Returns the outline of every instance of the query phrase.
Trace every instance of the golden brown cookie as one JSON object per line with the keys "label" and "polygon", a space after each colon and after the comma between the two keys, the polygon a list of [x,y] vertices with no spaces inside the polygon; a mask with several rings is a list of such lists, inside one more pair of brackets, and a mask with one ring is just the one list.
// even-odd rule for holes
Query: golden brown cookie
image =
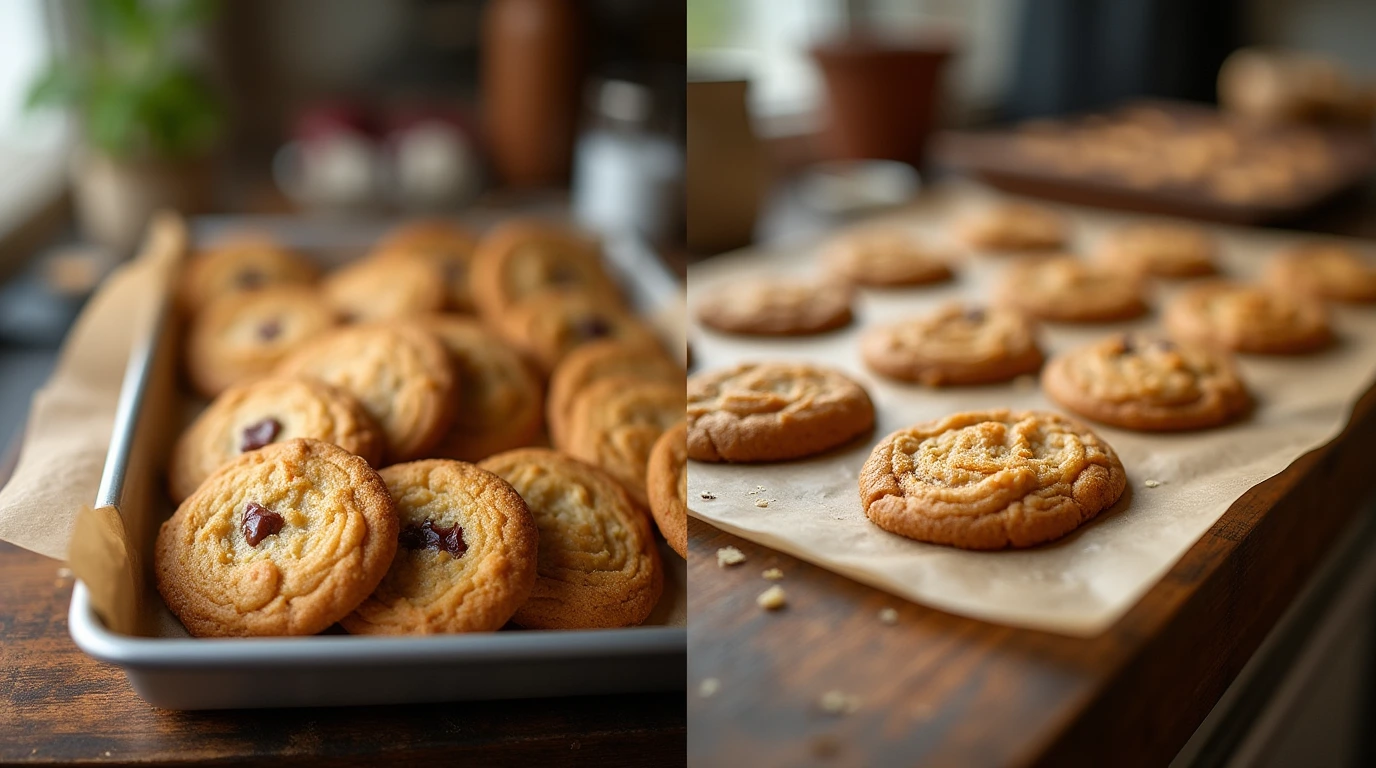
{"label": "golden brown cookie", "polygon": [[437,219],[415,221],[404,225],[386,235],[374,251],[373,257],[378,259],[397,258],[417,258],[438,265],[443,275],[446,292],[446,308],[451,311],[469,313],[475,311],[470,284],[470,269],[473,253],[476,247],[476,239],[469,231],[453,223]]}
{"label": "golden brown cookie", "polygon": [[187,314],[193,314],[212,300],[227,294],[260,289],[273,285],[309,285],[316,281],[319,271],[315,265],[300,255],[277,244],[264,236],[244,235],[203,251],[191,257],[184,267],[178,290],[178,304]]}
{"label": "golden brown cookie", "polygon": [[976,550],[1028,547],[1060,538],[1114,504],[1126,488],[1126,474],[1115,452],[1083,424],[1051,412],[997,410],[956,414],[894,432],[878,443],[858,476],[861,504],[870,520],[883,529],[915,540]]}
{"label": "golden brown cookie", "polygon": [[471,272],[473,299],[484,322],[505,335],[506,319],[518,303],[536,294],[553,290],[594,296],[602,306],[612,307],[621,305],[619,291],[603,269],[599,245],[589,237],[577,231],[551,223],[517,218],[497,226],[481,239],[474,254]]}
{"label": "golden brown cookie", "polygon": [[678,425],[664,433],[655,444],[650,455],[646,477],[649,507],[659,529],[672,549],[682,557],[687,558],[687,522],[686,422],[680,421]]}
{"label": "golden brown cookie", "polygon": [[173,500],[179,502],[192,494],[215,470],[242,454],[273,443],[299,438],[310,438],[334,444],[377,467],[382,457],[386,441],[381,430],[356,399],[342,390],[322,382],[296,378],[265,378],[229,389],[214,400],[180,436],[170,458],[169,485]]}
{"label": "golden brown cookie", "polygon": [[443,344],[430,332],[412,322],[394,322],[345,327],[313,340],[298,348],[278,367],[278,375],[311,377],[339,387],[354,396],[381,427],[387,439],[386,459],[395,463],[423,456],[443,437],[450,425],[460,385],[454,376],[449,358]]}
{"label": "golden brown cookie", "polygon": [[646,468],[653,445],[665,431],[684,418],[685,406],[684,387],[678,384],[645,381],[627,377],[615,377],[600,380],[586,387],[573,401],[566,444],[559,447],[571,456],[599,467],[621,483],[635,502],[643,508],[649,508],[646,486]]}
{"label": "golden brown cookie", "polygon": [[340,623],[351,634],[426,634],[494,631],[502,628],[529,597],[536,581],[539,534],[534,521],[523,500],[509,484],[490,472],[464,462],[436,459],[391,466],[379,471],[397,507],[400,529],[396,555],[377,589]]}
{"label": "golden brown cookie", "polygon": [[1056,249],[1065,245],[1070,227],[1063,216],[1051,209],[1027,203],[1002,203],[987,208],[957,222],[958,235],[971,246],[980,249],[1015,251]]}
{"label": "golden brown cookie", "polygon": [[851,291],[849,285],[793,282],[786,280],[765,280],[741,281],[722,286],[697,303],[697,317],[701,323],[720,332],[754,335],[809,335],[834,330],[852,322]]}
{"label": "golden brown cookie", "polygon": [[382,479],[364,460],[322,440],[296,439],[246,453],[220,468],[163,523],[154,546],[157,587],[168,606],[193,636],[308,635],[322,631],[349,614],[376,588],[390,566],[397,548],[398,524],[395,506]]}
{"label": "golden brown cookie", "polygon": [[1147,313],[1143,284],[1135,276],[1123,271],[1084,262],[1069,256],[1024,259],[1008,267],[996,294],[997,303],[1021,311],[1037,319],[1074,323],[1108,322],[1135,318]]}
{"label": "golden brown cookie", "polygon": [[822,258],[831,273],[853,284],[878,287],[921,285],[950,280],[953,275],[950,265],[953,256],[944,250],[926,243],[912,233],[898,227],[871,226],[842,234],[826,246]]}
{"label": "golden brown cookie", "polygon": [[330,274],[321,287],[326,299],[347,322],[368,322],[441,311],[447,302],[447,289],[443,271],[437,262],[413,258],[392,258],[388,259],[365,259],[346,266]]}
{"label": "golden brown cookie", "polygon": [[436,336],[446,347],[460,383],[453,421],[446,435],[431,451],[437,456],[469,461],[476,461],[499,452],[534,444],[540,439],[543,422],[542,384],[517,353],[474,321],[450,315],[435,315],[417,318],[416,322]]}
{"label": "golden brown cookie", "polygon": [[862,386],[836,370],[800,363],[747,363],[729,369],[695,374],[688,381],[687,432],[688,457],[702,461],[765,462],[806,457],[846,443],[871,429],[876,419],[872,402]]}
{"label": "golden brown cookie", "polygon": [[1303,294],[1317,298],[1355,303],[1376,303],[1376,264],[1365,260],[1353,249],[1340,244],[1317,242],[1296,247],[1273,257],[1267,266],[1266,275],[1267,282],[1276,289]]}
{"label": "golden brown cookie", "polygon": [[867,366],[886,377],[936,386],[989,383],[1009,380],[1022,374],[1034,372],[1041,366],[1043,355],[1037,343],[1035,325],[1023,313],[1007,309],[972,307],[952,303],[930,315],[870,329],[861,340],[861,355]]}
{"label": "golden brown cookie", "polygon": [[1108,425],[1140,431],[1172,431],[1202,429],[1233,421],[1248,411],[1252,400],[1229,354],[1215,348],[1132,334],[1119,334],[1057,356],[1049,362],[1041,377],[1044,390],[1053,401],[1078,414]]}
{"label": "golden brown cookie", "polygon": [[658,337],[645,323],[616,304],[595,296],[576,291],[558,290],[530,296],[512,306],[503,324],[509,341],[519,349],[548,377],[565,356],[581,345],[600,340],[615,340],[640,346],[654,346],[658,344]]}
{"label": "golden brown cookie", "polygon": [[646,346],[612,340],[587,343],[578,347],[563,358],[551,376],[546,404],[547,421],[551,439],[556,447],[563,445],[566,439],[567,423],[574,399],[584,388],[601,379],[615,377],[628,377],[646,381],[676,384],[682,389],[685,384],[685,374],[682,368],[665,356],[658,346]]}
{"label": "golden brown cookie", "polygon": [[1196,286],[1176,295],[1165,311],[1165,324],[1170,334],[1179,340],[1219,346],[1237,351],[1265,354],[1289,354],[1313,351],[1328,346],[1334,338],[1324,308],[1318,300],[1295,294],[1224,281],[1212,281]]}
{"label": "golden brown cookie", "polygon": [[530,597],[512,618],[515,623],[530,629],[577,629],[631,626],[645,621],[659,600],[663,587],[662,567],[646,515],[635,509],[624,490],[609,476],[597,468],[545,449],[521,449],[493,456],[478,465],[508,481],[526,502],[539,530],[538,577]]}
{"label": "golden brown cookie", "polygon": [[1216,247],[1213,237],[1204,229],[1195,225],[1166,223],[1151,223],[1125,226],[1110,233],[1101,244],[1098,253],[1099,260],[1107,265],[1121,267],[1138,274],[1169,278],[1183,278],[1209,275],[1217,273],[1215,262]]}
{"label": "golden brown cookie", "polygon": [[298,345],[329,330],[338,323],[333,311],[312,288],[294,286],[274,286],[251,292],[231,293],[214,300],[193,317],[186,339],[185,359],[188,376],[197,390],[206,397],[213,397],[231,386],[268,375]]}

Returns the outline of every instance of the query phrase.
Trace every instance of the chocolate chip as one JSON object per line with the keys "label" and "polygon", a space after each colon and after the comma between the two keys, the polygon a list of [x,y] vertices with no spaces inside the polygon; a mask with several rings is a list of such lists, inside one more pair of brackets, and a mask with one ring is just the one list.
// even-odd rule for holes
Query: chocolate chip
{"label": "chocolate chip", "polygon": [[981,308],[973,308],[965,310],[964,318],[973,323],[982,323],[986,318],[986,311]]}
{"label": "chocolate chip", "polygon": [[281,424],[276,419],[269,417],[243,428],[239,451],[246,452],[259,449],[273,442],[281,430]]}
{"label": "chocolate chip", "polygon": [[1130,336],[1124,335],[1120,337],[1117,353],[1118,355],[1134,354],[1137,350],[1134,339]]}
{"label": "chocolate chip", "polygon": [[418,525],[408,526],[402,529],[399,536],[400,545],[409,550],[431,549],[439,551],[446,551],[456,558],[462,556],[468,548],[463,536],[462,528],[458,524],[448,527],[436,526],[433,521],[428,520]]}
{"label": "chocolate chip", "polygon": [[279,319],[273,318],[259,325],[257,332],[258,337],[263,341],[271,341],[277,337],[283,331]]}
{"label": "chocolate chip", "polygon": [[611,326],[603,317],[595,315],[579,317],[574,324],[574,328],[579,337],[585,339],[594,339],[606,337],[612,330]]}
{"label": "chocolate chip", "polygon": [[284,520],[281,515],[265,508],[255,502],[248,502],[245,508],[242,530],[248,545],[256,547],[265,537],[278,533],[284,525]]}
{"label": "chocolate chip", "polygon": [[253,269],[249,269],[241,272],[237,275],[236,282],[239,288],[246,290],[252,290],[263,286],[266,281],[265,276]]}

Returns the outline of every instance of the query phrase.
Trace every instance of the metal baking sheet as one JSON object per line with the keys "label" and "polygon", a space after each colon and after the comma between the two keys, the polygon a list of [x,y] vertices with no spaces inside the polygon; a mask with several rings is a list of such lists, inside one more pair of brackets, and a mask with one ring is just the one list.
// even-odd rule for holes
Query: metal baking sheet
{"label": "metal baking sheet", "polygon": [[[576,631],[512,631],[419,637],[363,637],[331,632],[305,638],[199,639],[190,638],[147,581],[143,619],[148,633],[133,636],[110,631],[92,610],[86,584],[76,583],[68,615],[72,639],[88,655],[123,668],[136,692],[152,705],[170,709],[210,709],[381,704],[577,695],[682,689],[685,685],[686,627],[665,622],[671,614],[686,615],[686,569],[683,560],[661,543],[666,595],[645,626],[620,629]],[[146,405],[162,360],[176,351],[169,296],[158,296],[158,305],[133,348],[123,381],[112,438],[95,506],[115,506],[131,531],[152,531],[172,510],[163,493],[146,494],[162,503],[137,504],[128,489],[136,483],[161,483],[160,467],[139,467],[134,448],[157,428]],[[360,255],[396,222],[272,217],[213,216],[190,221],[192,245],[205,245],[233,232],[265,232],[330,266]],[[678,283],[646,245],[630,235],[606,239],[609,267],[640,311],[653,314],[680,301]],[[480,213],[462,222],[480,230],[498,216]],[[148,536],[143,536],[142,553],[148,553]]]}

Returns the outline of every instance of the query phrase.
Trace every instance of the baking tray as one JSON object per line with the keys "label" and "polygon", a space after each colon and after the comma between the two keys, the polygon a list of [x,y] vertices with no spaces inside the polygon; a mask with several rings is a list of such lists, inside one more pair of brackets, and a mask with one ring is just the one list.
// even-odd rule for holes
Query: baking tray
{"label": "baking tray", "polygon": [[[935,139],[934,154],[937,164],[972,176],[1007,192],[1080,205],[1244,225],[1271,224],[1294,220],[1342,195],[1365,181],[1376,165],[1376,152],[1371,137],[1351,129],[1316,127],[1337,157],[1336,171],[1325,180],[1292,190],[1289,194],[1251,203],[1236,203],[1219,200],[1193,184],[1147,188],[1133,187],[1111,175],[1058,173],[1019,152],[1017,127],[945,132]],[[1071,124],[1099,114],[1109,116],[1128,109],[1160,110],[1182,124],[1216,119],[1220,113],[1213,106],[1168,100],[1143,99],[1106,112],[1066,117],[1060,121]]]}
{"label": "baking tray", "polygon": [[[71,638],[87,655],[122,668],[136,692],[152,705],[173,710],[383,704],[679,690],[685,687],[686,627],[664,623],[671,614],[686,615],[686,571],[683,560],[662,544],[666,596],[649,621],[661,624],[610,630],[560,631],[514,631],[419,637],[361,637],[332,630],[317,636],[285,638],[196,639],[189,637],[145,578],[144,635],[121,634],[108,629],[92,608],[86,584],[76,582],[68,615]],[[132,349],[122,384],[111,442],[94,506],[117,508],[140,554],[149,552],[156,525],[172,511],[164,492],[139,493],[162,483],[160,458],[154,467],[139,466],[135,446],[149,440],[160,441],[155,406],[170,407],[158,400],[172,393],[176,336],[169,295],[154,297]],[[330,266],[358,256],[395,222],[272,217],[215,216],[190,220],[192,247],[212,242],[228,232],[265,232]],[[678,283],[647,246],[632,235],[607,238],[608,266],[640,311],[652,313],[680,302]],[[462,222],[479,230],[498,216],[477,214]]]}

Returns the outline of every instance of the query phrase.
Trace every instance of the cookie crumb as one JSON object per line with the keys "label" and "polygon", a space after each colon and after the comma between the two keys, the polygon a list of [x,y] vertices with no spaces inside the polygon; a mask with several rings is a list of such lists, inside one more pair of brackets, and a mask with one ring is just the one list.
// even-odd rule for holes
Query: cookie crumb
{"label": "cookie crumb", "polygon": [[780,580],[784,578],[784,574],[780,568],[770,568],[763,571],[762,576],[764,579],[771,580]]}
{"label": "cookie crumb", "polygon": [[898,621],[898,612],[894,609],[890,607],[884,607],[878,613],[878,617],[881,623],[888,625],[895,625]]}
{"label": "cookie crumb", "polygon": [[776,499],[759,499],[755,501],[755,506],[761,508],[768,508],[771,502],[776,501]]}
{"label": "cookie crumb", "polygon": [[716,678],[707,678],[702,680],[699,686],[698,693],[701,698],[709,698],[716,694],[720,687],[720,681]]}
{"label": "cookie crumb", "polygon": [[716,500],[717,496],[713,493],[705,491],[699,494],[701,499],[706,500]]}
{"label": "cookie crumb", "polygon": [[763,486],[757,485],[755,489],[745,493],[750,496],[758,495],[766,491],[766,488]]}
{"label": "cookie crumb", "polygon": [[745,562],[746,558],[745,554],[737,548],[732,546],[717,549],[717,560],[719,567],[723,567],[735,565]]}
{"label": "cookie crumb", "polygon": [[839,690],[833,690],[825,693],[821,698],[819,704],[823,711],[829,714],[840,715],[851,714],[859,709],[860,701],[857,696],[847,694]]}
{"label": "cookie crumb", "polygon": [[1149,488],[1154,488],[1160,486],[1162,483],[1159,481],[1153,479],[1149,479],[1144,482],[1145,486]]}
{"label": "cookie crumb", "polygon": [[757,604],[766,610],[777,610],[783,608],[787,603],[786,594],[780,586],[776,585],[771,587],[757,597]]}

